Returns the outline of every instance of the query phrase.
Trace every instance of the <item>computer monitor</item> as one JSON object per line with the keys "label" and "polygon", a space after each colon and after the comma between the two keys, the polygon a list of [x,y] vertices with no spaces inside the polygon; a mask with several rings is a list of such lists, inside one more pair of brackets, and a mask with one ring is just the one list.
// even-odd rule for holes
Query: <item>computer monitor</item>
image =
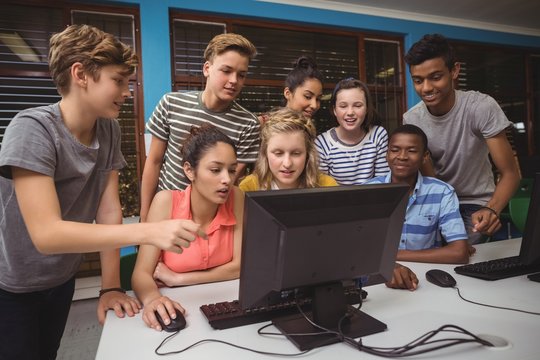
{"label": "computer monitor", "polygon": [[[401,184],[378,184],[304,189],[247,192],[245,199],[242,257],[239,292],[239,302],[243,309],[272,306],[290,298],[310,297],[312,301],[312,314],[314,321],[327,328],[336,329],[338,322],[345,314],[349,315],[344,322],[344,333],[354,338],[385,330],[387,325],[361,312],[351,312],[345,301],[342,282],[367,276],[378,275],[379,282],[390,280],[392,276],[404,219],[409,186]],[[292,334],[320,331],[299,315],[292,318],[274,319],[274,324],[292,340],[302,350],[320,346],[339,341],[336,336],[296,336]]]}
{"label": "computer monitor", "polygon": [[521,263],[528,265],[540,265],[540,173],[536,173],[534,179],[533,188],[527,214],[524,231],[522,235],[522,242],[519,255]]}

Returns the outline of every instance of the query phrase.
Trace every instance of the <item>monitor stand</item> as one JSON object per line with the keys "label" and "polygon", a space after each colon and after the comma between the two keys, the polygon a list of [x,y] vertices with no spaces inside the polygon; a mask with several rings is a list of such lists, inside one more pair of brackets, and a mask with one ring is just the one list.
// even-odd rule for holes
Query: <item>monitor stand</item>
{"label": "monitor stand", "polygon": [[[356,338],[365,336],[384,331],[387,329],[386,324],[347,304],[341,283],[334,283],[322,286],[316,288],[313,298],[312,312],[306,312],[306,315],[316,323],[330,330],[337,331],[339,320],[347,313],[347,318],[342,321],[342,332],[345,337]],[[273,324],[291,341],[302,351],[343,341],[335,334],[299,335],[297,334],[314,334],[323,332],[324,331],[314,326],[300,314],[296,314],[290,316],[274,319]]]}

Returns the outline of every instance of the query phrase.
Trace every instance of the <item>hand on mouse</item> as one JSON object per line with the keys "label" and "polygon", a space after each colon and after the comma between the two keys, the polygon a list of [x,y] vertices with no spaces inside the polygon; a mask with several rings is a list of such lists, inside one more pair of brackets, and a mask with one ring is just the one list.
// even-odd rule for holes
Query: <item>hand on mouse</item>
{"label": "hand on mouse", "polygon": [[163,320],[165,324],[169,324],[172,318],[176,317],[176,308],[183,314],[185,314],[185,310],[178,302],[174,301],[169,298],[165,296],[159,296],[151,301],[144,305],[142,318],[145,323],[150,327],[160,332],[162,329],[158,321],[154,312],[157,311]]}

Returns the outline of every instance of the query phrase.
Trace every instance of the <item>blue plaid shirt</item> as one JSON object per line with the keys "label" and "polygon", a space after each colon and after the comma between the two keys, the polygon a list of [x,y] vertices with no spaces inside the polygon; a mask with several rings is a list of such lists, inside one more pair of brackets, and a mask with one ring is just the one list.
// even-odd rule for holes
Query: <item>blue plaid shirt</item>
{"label": "blue plaid shirt", "polygon": [[[399,248],[403,250],[420,250],[440,247],[442,243],[441,235],[447,243],[458,240],[464,240],[468,238],[462,218],[459,211],[459,202],[453,187],[442,181],[432,177],[424,177],[419,173],[413,193],[409,198]],[[391,172],[386,175],[377,177],[365,182],[369,184],[391,183]]]}

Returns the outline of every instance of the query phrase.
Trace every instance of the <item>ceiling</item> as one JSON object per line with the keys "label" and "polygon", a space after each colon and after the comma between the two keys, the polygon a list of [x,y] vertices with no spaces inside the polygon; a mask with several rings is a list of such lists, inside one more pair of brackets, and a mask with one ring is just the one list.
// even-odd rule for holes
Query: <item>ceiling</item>
{"label": "ceiling", "polygon": [[453,0],[449,1],[425,0],[288,0],[284,1],[276,0],[268,0],[274,2],[280,2],[302,6],[327,9],[418,21],[423,21],[451,25],[530,35],[540,36],[540,0]]}

